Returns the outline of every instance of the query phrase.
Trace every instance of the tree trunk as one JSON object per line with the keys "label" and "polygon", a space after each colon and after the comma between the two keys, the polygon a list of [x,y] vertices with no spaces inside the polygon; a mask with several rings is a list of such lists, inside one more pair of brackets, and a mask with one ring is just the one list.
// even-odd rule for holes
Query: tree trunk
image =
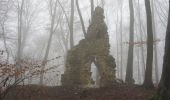
{"label": "tree trunk", "polygon": [[[18,46],[17,51],[16,64],[16,68],[18,72],[21,67],[20,62],[21,64],[21,59],[22,55],[21,52],[22,38],[22,34],[23,20],[22,21],[23,17],[23,12],[24,0],[22,0],[21,3],[21,8],[18,1]],[[15,77],[15,81],[16,81],[23,76],[19,75],[16,75]]]}
{"label": "tree trunk", "polygon": [[21,50],[22,36],[22,29],[23,25],[22,20],[23,16],[23,12],[24,0],[22,0],[21,6],[20,8],[18,3],[18,10],[19,8],[18,13],[18,46],[17,50],[18,48],[17,53],[17,63],[16,61],[18,68],[20,66],[21,54]]}
{"label": "tree trunk", "polygon": [[121,3],[120,14],[121,14],[120,27],[120,52],[121,50],[120,55],[121,53],[120,62],[120,76],[122,80],[123,78],[123,38],[122,27],[123,17],[122,19],[123,15],[123,0]]}
{"label": "tree trunk", "polygon": [[7,46],[7,42],[5,32],[5,23],[4,21],[1,27],[2,27],[2,33],[4,45],[6,53],[7,53],[6,64],[8,64],[9,60],[9,51]]}
{"label": "tree trunk", "polygon": [[50,36],[49,37],[47,46],[45,55],[43,60],[42,63],[41,68],[42,66],[41,70],[40,81],[40,85],[43,85],[44,72],[45,66],[46,65],[49,53],[52,40],[52,38],[54,31],[54,27],[56,15],[57,1],[58,0],[55,1],[54,12],[51,16],[52,19],[51,20],[50,32]]}
{"label": "tree trunk", "polygon": [[129,36],[130,34],[129,41],[129,46],[127,63],[126,76],[126,80],[125,78],[126,83],[131,84],[135,83],[134,82],[133,75],[133,58],[134,44],[134,14],[133,1],[131,0],[129,0],[130,15],[130,31]]}
{"label": "tree trunk", "polygon": [[91,0],[91,20],[93,15],[94,9],[94,0]]}
{"label": "tree trunk", "polygon": [[84,36],[85,38],[86,36],[86,31],[83,19],[79,6],[79,4],[78,0],[76,0],[76,4],[79,16],[81,23]]}
{"label": "tree trunk", "polygon": [[73,34],[74,30],[73,32],[74,28],[73,25],[74,27],[74,0],[71,0],[71,10],[70,23],[70,48],[73,48],[74,44],[74,36]]}
{"label": "tree trunk", "polygon": [[120,64],[119,59],[120,61],[119,54],[119,41],[118,28],[119,28],[118,25],[119,19],[118,12],[118,8],[117,10],[117,15],[116,28],[116,37],[117,51],[117,58],[116,56],[117,60],[117,68],[118,72],[117,70],[118,76],[119,79],[120,77],[120,73],[121,75],[120,71],[121,73],[120,68]]}
{"label": "tree trunk", "polygon": [[[139,0],[138,1],[138,18],[139,22],[140,36],[140,40],[142,43],[143,39],[142,36],[143,38],[142,29],[141,16],[140,7]],[[141,45],[140,49],[141,49],[142,63],[142,77],[144,77],[145,69],[145,58],[144,51],[145,53],[144,46],[145,45]]]}
{"label": "tree trunk", "polygon": [[[166,33],[165,48],[164,60],[163,64],[163,68],[162,73],[161,80],[159,84],[159,87],[157,95],[156,95],[154,100],[170,100],[170,7],[169,9],[168,20],[168,24]],[[169,4],[170,2],[170,0],[169,0]]]}
{"label": "tree trunk", "polygon": [[[157,50],[157,44],[156,42],[154,46],[154,50],[155,64],[154,62],[155,66],[155,74],[156,84],[158,84],[159,80],[158,67],[158,63]],[[154,14],[155,16],[154,11],[154,2],[155,1],[151,0],[152,8],[152,21],[153,25],[152,23],[153,27],[153,31],[154,39],[155,41],[157,39],[157,35],[155,26],[156,24],[155,23],[155,19]]]}
{"label": "tree trunk", "polygon": [[152,88],[154,87],[152,79],[152,73],[153,59],[153,37],[152,22],[152,17],[151,13],[150,0],[145,0],[146,15],[147,17],[147,55],[146,66],[145,77],[144,81],[143,86],[147,88]]}
{"label": "tree trunk", "polygon": [[138,83],[141,84],[141,77],[140,64],[140,51],[141,50],[137,49],[137,53],[138,65]]}

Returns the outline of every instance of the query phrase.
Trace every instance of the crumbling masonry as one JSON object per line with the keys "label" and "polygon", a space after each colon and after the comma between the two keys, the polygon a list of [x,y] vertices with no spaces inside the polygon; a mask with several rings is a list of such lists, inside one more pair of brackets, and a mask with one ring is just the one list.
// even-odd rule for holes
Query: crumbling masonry
{"label": "crumbling masonry", "polygon": [[88,87],[92,84],[94,83],[91,77],[92,72],[91,71],[91,64],[94,63],[98,69],[99,70],[100,78],[100,87],[111,86],[115,80],[115,66],[116,68],[115,59],[108,53],[110,52],[109,49],[110,49],[108,32],[107,31],[107,27],[104,21],[104,11],[101,7],[97,7],[94,12],[92,20],[87,32],[86,38],[80,41],[78,45],[74,47],[68,52],[66,64],[65,68],[65,72],[62,76],[62,80],[61,78],[62,84],[64,86],[71,86]]}

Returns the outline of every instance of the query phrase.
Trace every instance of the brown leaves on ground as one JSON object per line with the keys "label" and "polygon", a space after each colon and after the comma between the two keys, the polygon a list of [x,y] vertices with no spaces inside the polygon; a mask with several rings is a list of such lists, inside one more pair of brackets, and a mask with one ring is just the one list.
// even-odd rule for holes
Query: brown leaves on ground
{"label": "brown leaves on ground", "polygon": [[154,95],[155,91],[156,90],[147,90],[139,86],[119,85],[114,86],[109,88],[83,89],[77,88],[59,87],[50,87],[32,86],[23,86],[19,88],[21,89],[15,89],[11,94],[13,95],[9,95],[12,99],[7,98],[9,99],[7,100],[148,100]]}

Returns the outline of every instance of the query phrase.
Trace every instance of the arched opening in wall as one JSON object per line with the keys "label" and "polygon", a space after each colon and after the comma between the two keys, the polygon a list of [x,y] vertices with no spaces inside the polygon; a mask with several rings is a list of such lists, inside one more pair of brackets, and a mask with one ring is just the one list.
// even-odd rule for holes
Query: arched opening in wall
{"label": "arched opening in wall", "polygon": [[94,61],[91,65],[91,74],[92,72],[91,76],[94,82],[93,87],[100,87],[100,76],[99,69],[94,63]]}

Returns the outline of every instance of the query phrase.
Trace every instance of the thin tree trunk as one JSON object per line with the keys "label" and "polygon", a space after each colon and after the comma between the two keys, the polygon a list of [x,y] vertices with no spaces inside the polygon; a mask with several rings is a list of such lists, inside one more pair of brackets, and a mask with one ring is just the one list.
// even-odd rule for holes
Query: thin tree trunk
{"label": "thin tree trunk", "polygon": [[[20,6],[18,1],[18,46],[17,50],[16,65],[16,73],[18,73],[19,69],[20,71],[21,66],[20,62],[21,64],[21,59],[22,55],[21,52],[22,38],[22,34],[23,22],[22,18],[23,20],[23,14],[24,0],[21,1],[21,6]],[[16,74],[15,78],[15,82],[16,81],[23,76],[21,75]]]}
{"label": "thin tree trunk", "polygon": [[73,48],[74,44],[74,36],[73,34],[74,30],[73,32],[74,28],[73,25],[74,27],[74,0],[71,0],[71,10],[70,23],[70,48]]}
{"label": "thin tree trunk", "polygon": [[152,75],[153,61],[153,37],[152,22],[152,18],[151,11],[150,2],[149,0],[145,0],[145,4],[147,19],[147,55],[146,66],[145,77],[144,81],[143,86],[147,88],[152,88],[154,87],[152,79]]}
{"label": "thin tree trunk", "polygon": [[[138,84],[141,84],[142,79],[141,68],[142,68],[141,65],[140,60],[141,62],[140,54],[140,50],[141,48],[139,46],[137,49],[136,47],[135,53],[136,51],[137,59],[137,63],[138,69],[137,67],[138,71]],[[138,30],[137,27],[135,27],[135,30],[137,41],[140,41],[139,37],[140,37],[138,33],[137,35]],[[138,26],[137,25],[137,24],[136,22],[134,26]],[[134,8],[135,10],[135,7]],[[140,32],[139,31],[139,33],[140,33]],[[134,36],[135,36],[135,35],[134,34]],[[135,61],[135,60],[134,59],[134,61]]]}
{"label": "thin tree trunk", "polygon": [[[141,16],[140,7],[139,0],[138,1],[138,18],[139,22],[140,34],[140,40],[142,43],[143,39],[142,36],[143,38],[142,29]],[[145,58],[144,51],[145,53],[144,46],[142,44],[140,48],[141,48],[142,64],[142,75],[144,78],[145,68]]]}
{"label": "thin tree trunk", "polygon": [[137,53],[138,65],[138,81],[140,85],[141,83],[141,78],[140,65],[140,51],[139,53],[140,50],[138,48]]}
{"label": "thin tree trunk", "polygon": [[117,68],[118,72],[117,70],[118,74],[118,78],[120,78],[120,68],[119,59],[120,61],[119,54],[119,41],[118,28],[118,19],[119,21],[118,16],[118,9],[117,11],[117,15],[116,28],[116,37],[117,51],[117,66],[118,70]]}
{"label": "thin tree trunk", "polygon": [[84,36],[86,39],[86,31],[83,19],[80,9],[78,0],[76,0],[76,4],[79,16],[81,23]]}
{"label": "thin tree trunk", "polygon": [[4,24],[6,23],[3,23],[2,28],[2,33],[4,45],[6,53],[7,53],[6,64],[8,64],[9,58],[9,53],[7,45],[6,37],[5,32],[5,25]]}
{"label": "thin tree trunk", "polygon": [[121,16],[120,25],[120,50],[121,52],[120,51],[121,55],[120,59],[121,57],[120,64],[120,76],[122,80],[123,78],[123,40],[122,27],[122,21],[123,23],[122,19],[123,20],[122,16],[123,14],[123,10],[122,12],[123,8],[123,2],[121,2],[121,7],[120,12]]}
{"label": "thin tree trunk", "polygon": [[22,20],[23,16],[23,12],[24,0],[21,1],[21,6],[20,8],[18,3],[18,45],[17,56],[17,60],[16,65],[17,63],[17,68],[22,67],[20,65],[21,55],[22,57],[21,51],[22,37],[22,29],[23,25]]}
{"label": "thin tree trunk", "polygon": [[[155,74],[156,84],[158,84],[159,80],[158,67],[158,63],[157,50],[157,44],[155,41],[154,50],[155,64],[154,62],[155,66]],[[151,0],[151,3],[152,7],[151,5],[152,9],[152,21],[153,25],[152,23],[153,27],[153,32],[154,40],[158,39],[157,38],[157,35],[155,25],[156,25],[155,23],[155,19],[154,15],[155,17],[154,11],[155,13],[154,8],[154,2],[155,1]]]}
{"label": "thin tree trunk", "polygon": [[68,44],[67,40],[69,40],[64,36],[64,32],[62,24],[63,25],[60,20],[60,27],[61,33],[60,31],[61,39],[64,45],[65,51],[66,53],[68,50]]}
{"label": "thin tree trunk", "polygon": [[69,30],[70,34],[71,32],[69,19],[64,8],[59,0],[56,1],[60,4],[59,5],[61,8],[65,16],[66,20]]}
{"label": "thin tree trunk", "polygon": [[26,43],[26,39],[28,34],[28,30],[30,29],[26,29],[25,31],[24,29],[24,35],[23,33],[22,38],[21,42],[22,40],[21,47],[20,53],[23,55],[24,51],[24,49]]}
{"label": "thin tree trunk", "polygon": [[91,20],[93,15],[94,9],[94,0],[91,0]]}
{"label": "thin tree trunk", "polygon": [[[6,60],[6,64],[8,64],[9,58],[9,51],[7,46],[6,33],[5,31],[6,29],[5,25],[8,18],[9,7],[6,7],[8,8],[4,10],[2,15],[5,17],[1,20],[1,22],[2,36],[4,44],[5,50],[7,54]],[[0,5],[4,6],[2,5],[7,6],[9,4],[9,0],[3,2],[5,3]],[[1,0],[1,2],[2,2],[2,1]]]}
{"label": "thin tree trunk", "polygon": [[127,63],[126,76],[126,80],[125,78],[126,83],[131,84],[135,83],[134,82],[133,75],[133,58],[134,44],[134,14],[133,1],[131,0],[129,0],[129,4],[130,14],[130,25],[129,40],[129,46]]}
{"label": "thin tree trunk", "polygon": [[58,0],[55,1],[54,12],[51,17],[52,17],[51,21],[50,32],[50,37],[49,37],[47,46],[45,55],[41,66],[42,67],[41,72],[42,72],[40,76],[40,85],[43,85],[44,72],[45,66],[46,65],[49,53],[52,40],[52,38],[54,31],[54,27],[56,15],[57,1]]}

